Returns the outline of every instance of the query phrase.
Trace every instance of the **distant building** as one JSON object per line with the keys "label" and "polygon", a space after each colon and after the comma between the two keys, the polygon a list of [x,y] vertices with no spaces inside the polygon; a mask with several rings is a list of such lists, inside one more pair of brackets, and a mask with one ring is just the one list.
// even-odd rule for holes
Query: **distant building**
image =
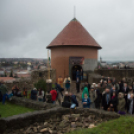
{"label": "distant building", "polygon": [[125,68],[125,64],[121,63],[119,63],[119,68],[122,69],[120,68]]}
{"label": "distant building", "polygon": [[101,67],[107,67],[107,64],[104,60],[103,62],[101,56],[100,58],[100,63]]}
{"label": "distant building", "polygon": [[27,65],[31,65],[31,62],[27,62]]}
{"label": "distant building", "polygon": [[11,83],[16,80],[15,78],[11,77],[0,77],[0,81],[5,81],[3,82]]}

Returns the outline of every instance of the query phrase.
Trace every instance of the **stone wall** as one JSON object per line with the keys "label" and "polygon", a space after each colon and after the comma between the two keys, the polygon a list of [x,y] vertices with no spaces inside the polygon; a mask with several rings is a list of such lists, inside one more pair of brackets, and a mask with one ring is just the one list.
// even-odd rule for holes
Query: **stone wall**
{"label": "stone wall", "polygon": [[124,77],[129,78],[134,78],[134,69],[115,69],[117,70],[113,69],[98,69],[100,70],[95,70],[94,72],[99,74],[103,76],[110,77],[114,77],[118,80],[120,80]]}
{"label": "stone wall", "polygon": [[11,90],[13,86],[17,86],[20,90],[23,90],[24,87],[28,89],[26,90],[30,90],[33,89],[34,85],[34,82],[31,81],[31,78],[27,79],[28,78],[19,78],[21,79],[17,79],[16,81],[8,83],[5,83],[6,87],[7,85],[8,90]]}
{"label": "stone wall", "polygon": [[48,103],[36,101],[22,97],[19,97],[13,96],[11,100],[10,99],[10,103],[11,103],[19,105],[30,108],[37,110],[48,109],[58,106],[55,104]]}
{"label": "stone wall", "polygon": [[[44,80],[48,79],[48,70],[35,70],[31,72],[31,81],[35,83],[36,82],[40,79],[44,79]],[[57,82],[56,81],[56,71],[55,70],[51,70],[50,73],[51,78],[53,83]]]}
{"label": "stone wall", "polygon": [[[13,86],[14,86],[16,85],[21,91],[24,87],[28,90],[30,90],[34,88],[34,83],[38,82],[38,80],[42,79],[46,80],[48,77],[48,70],[35,70],[31,72],[31,78],[17,78],[14,82],[6,83],[5,83],[8,88],[8,90],[11,90]],[[50,73],[52,81],[52,83],[55,83],[56,81],[56,72],[55,70],[51,70]]]}
{"label": "stone wall", "polygon": [[4,118],[0,119],[0,131],[1,133],[4,132],[4,134],[24,133],[25,131],[25,134],[30,134],[34,133],[35,134],[37,133],[44,134],[45,132],[49,134],[62,134],[66,132],[68,132],[77,128],[86,128],[91,127],[91,123],[92,124],[96,125],[102,122],[121,117],[118,114],[105,111],[103,111],[95,109],[85,109],[81,108],[75,109],[66,109],[62,108],[58,107],[60,108],[54,108],[46,110],[35,111],[35,112],[18,115],[12,116],[13,117]]}

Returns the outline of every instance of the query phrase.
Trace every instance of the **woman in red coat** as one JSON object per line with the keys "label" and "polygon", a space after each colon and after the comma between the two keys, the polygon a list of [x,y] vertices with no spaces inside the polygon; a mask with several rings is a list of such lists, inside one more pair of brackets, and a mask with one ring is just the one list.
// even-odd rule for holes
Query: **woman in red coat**
{"label": "woman in red coat", "polygon": [[57,96],[57,91],[56,90],[52,90],[50,91],[51,97],[51,99],[53,103],[55,103]]}

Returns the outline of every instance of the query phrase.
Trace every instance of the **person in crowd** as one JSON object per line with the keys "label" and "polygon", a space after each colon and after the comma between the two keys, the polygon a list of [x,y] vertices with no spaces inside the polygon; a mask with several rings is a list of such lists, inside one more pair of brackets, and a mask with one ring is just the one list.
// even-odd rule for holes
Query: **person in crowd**
{"label": "person in crowd", "polygon": [[119,85],[120,89],[119,92],[124,92],[124,83],[126,83],[126,79],[124,78],[123,77],[121,81],[119,81]]}
{"label": "person in crowd", "polygon": [[107,81],[104,81],[103,86],[102,84],[102,88],[104,91],[107,87]]}
{"label": "person in crowd", "polygon": [[81,88],[82,92],[85,86],[86,87],[88,88],[88,93],[90,91],[90,87],[91,87],[89,83],[87,82],[85,82]]}
{"label": "person in crowd", "polygon": [[128,112],[128,110],[127,97],[129,90],[127,83],[124,83],[123,91],[122,92],[124,93],[124,97],[126,102],[125,108]]}
{"label": "person in crowd", "polygon": [[82,93],[82,100],[84,98],[84,94],[87,94],[88,98],[89,96],[88,88],[86,87],[84,87],[84,89]]}
{"label": "person in crowd", "polygon": [[57,97],[57,91],[53,89],[53,90],[50,91],[52,103],[55,104]]}
{"label": "person in crowd", "polygon": [[112,80],[112,85],[115,85],[116,84],[116,80],[114,76]]}
{"label": "person in crowd", "polygon": [[66,82],[68,78],[68,77],[67,75],[64,79],[63,83],[64,85],[65,90],[66,89],[65,84],[66,86]]}
{"label": "person in crowd", "polygon": [[78,94],[80,91],[80,80],[77,76],[76,83],[76,88]]}
{"label": "person in crowd", "polygon": [[117,95],[115,91],[114,92],[113,90],[112,95],[109,108],[108,107],[108,111],[113,111],[117,112],[117,110],[118,100]]}
{"label": "person in crowd", "polygon": [[64,90],[59,84],[55,83],[55,88],[58,94],[59,92],[63,98],[63,93],[62,93]]}
{"label": "person in crowd", "polygon": [[90,101],[90,108],[95,108],[95,102],[94,101],[96,100],[97,96],[96,92],[92,86],[89,93]]}
{"label": "person in crowd", "polygon": [[111,91],[112,85],[111,80],[108,76],[108,80],[107,89],[108,87]]}
{"label": "person in crowd", "polygon": [[130,99],[131,94],[133,94],[133,90],[130,86],[127,96],[127,99]]}
{"label": "person in crowd", "polygon": [[119,83],[118,84],[115,80],[115,83],[112,85],[114,85],[117,92],[119,92],[120,88]]}
{"label": "person in crowd", "polygon": [[69,76],[66,80],[65,85],[66,90],[69,91],[70,89],[71,80]]}
{"label": "person in crowd", "polygon": [[128,91],[130,91],[130,89],[133,93],[133,89],[131,85],[128,86]]}
{"label": "person in crowd", "polygon": [[91,87],[95,89],[96,83],[92,83]]}
{"label": "person in crowd", "polygon": [[101,87],[99,82],[97,86],[96,84],[96,90],[95,90],[97,98],[96,96],[96,98],[94,102],[95,102],[95,108],[100,109],[101,98],[102,96],[100,91]]}
{"label": "person in crowd", "polygon": [[132,87],[134,93],[134,82],[132,82]]}
{"label": "person in crowd", "polygon": [[26,97],[27,99],[27,90],[24,86],[23,91],[23,97]]}
{"label": "person in crowd", "polygon": [[111,96],[110,89],[106,88],[105,91],[105,92],[102,96],[102,109],[107,110],[107,108],[108,108],[110,104]]}
{"label": "person in crowd", "polygon": [[22,94],[21,90],[18,90],[16,96],[19,97],[23,97]]}
{"label": "person in crowd", "polygon": [[113,93],[114,91],[117,96],[118,92],[115,87],[116,86],[112,86],[111,91],[110,89],[111,95],[112,97]]}
{"label": "person in crowd", "polygon": [[37,89],[35,88],[34,87],[31,91],[31,99],[33,100],[37,100]]}
{"label": "person in crowd", "polygon": [[104,76],[101,77],[102,82],[107,81],[107,78]]}
{"label": "person in crowd", "polygon": [[61,93],[65,90],[61,87],[60,86],[60,85],[56,83],[55,84],[55,88],[57,92],[57,100],[60,105],[62,104],[63,98],[63,93]]}
{"label": "person in crowd", "polygon": [[90,99],[86,93],[84,94],[84,98],[82,98],[83,109],[84,108],[90,108]]}
{"label": "person in crowd", "polygon": [[58,78],[58,84],[59,84],[62,89],[63,87],[63,79],[60,75]]}
{"label": "person in crowd", "polygon": [[76,72],[76,81],[78,77],[79,81],[80,79],[80,73],[78,69]]}
{"label": "person in crowd", "polygon": [[38,91],[37,95],[38,101],[43,101],[44,93],[45,92],[41,89],[38,89]]}
{"label": "person in crowd", "polygon": [[81,68],[80,73],[80,81],[84,80],[83,79],[83,70]]}
{"label": "person in crowd", "polygon": [[78,107],[78,102],[76,98],[76,95],[72,95],[71,91],[70,94],[71,100],[71,104],[70,108],[74,108]]}
{"label": "person in crowd", "polygon": [[12,91],[13,96],[17,96],[19,91],[19,88],[17,86],[13,86]]}
{"label": "person in crowd", "polygon": [[69,108],[70,108],[71,104],[71,98],[68,92],[69,91],[65,91],[65,95],[62,103],[62,107]]}
{"label": "person in crowd", "polygon": [[118,114],[125,115],[126,114],[125,109],[126,102],[124,98],[124,94],[121,92],[119,92],[118,97],[118,105],[117,106]]}
{"label": "person in crowd", "polygon": [[2,95],[2,104],[5,104],[6,98],[7,97],[8,99],[7,88],[3,81],[2,81],[0,86],[0,90]]}
{"label": "person in crowd", "polygon": [[132,115],[134,112],[134,94],[132,93],[131,93],[129,98],[128,99],[128,113]]}

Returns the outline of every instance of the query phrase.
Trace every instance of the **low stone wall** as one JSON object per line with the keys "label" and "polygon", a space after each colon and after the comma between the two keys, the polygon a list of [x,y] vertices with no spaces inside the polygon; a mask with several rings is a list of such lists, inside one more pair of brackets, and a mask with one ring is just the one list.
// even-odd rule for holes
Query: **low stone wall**
{"label": "low stone wall", "polygon": [[98,69],[100,70],[95,70],[94,72],[103,76],[110,77],[114,77],[118,80],[120,80],[124,77],[128,78],[132,78],[134,81],[134,69]]}
{"label": "low stone wall", "polygon": [[11,103],[19,105],[30,108],[37,110],[48,109],[58,106],[55,104],[49,103],[36,101],[22,97],[19,97],[13,96],[11,101],[9,102]]}
{"label": "low stone wall", "polygon": [[46,110],[35,111],[35,112],[18,115],[16,115],[11,117],[5,118],[0,119],[0,132],[6,134],[22,133],[29,134],[46,134],[44,133],[53,134],[62,134],[66,132],[80,128],[87,128],[98,124],[99,123],[110,120],[115,119],[120,117],[118,114],[105,111],[103,111],[95,109],[85,109],[81,108],[70,110],[72,109],[68,109],[57,107],[59,108],[54,108]]}
{"label": "low stone wall", "polygon": [[31,78],[26,79],[28,78],[18,78],[13,82],[6,82],[5,84],[7,87],[9,91],[11,91],[13,86],[17,86],[20,90],[23,90],[24,86],[27,90],[29,90],[33,89],[34,85],[33,87],[34,84],[31,80]]}

